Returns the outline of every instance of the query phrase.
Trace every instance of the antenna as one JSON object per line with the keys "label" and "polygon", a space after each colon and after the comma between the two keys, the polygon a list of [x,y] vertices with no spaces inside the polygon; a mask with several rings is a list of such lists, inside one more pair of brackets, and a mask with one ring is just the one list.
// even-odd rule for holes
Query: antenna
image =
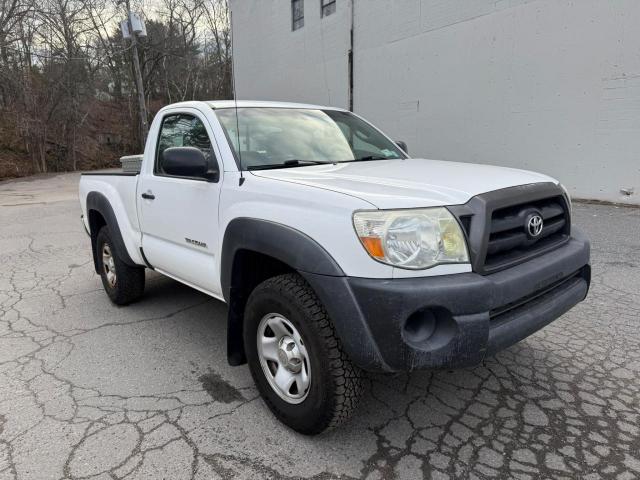
{"label": "antenna", "polygon": [[238,151],[238,160],[240,173],[239,186],[242,186],[245,180],[243,173],[241,148],[239,127],[238,110],[238,104],[235,77],[235,50],[234,46],[233,23],[233,13],[231,10],[230,15],[231,41],[231,49],[232,61],[231,70],[233,95],[235,107],[236,128]]}

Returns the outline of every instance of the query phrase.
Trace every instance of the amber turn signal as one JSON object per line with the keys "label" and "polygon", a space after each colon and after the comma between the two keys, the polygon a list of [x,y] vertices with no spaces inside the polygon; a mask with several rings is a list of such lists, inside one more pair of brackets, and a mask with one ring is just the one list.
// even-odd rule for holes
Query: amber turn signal
{"label": "amber turn signal", "polygon": [[368,253],[373,257],[378,258],[383,258],[385,255],[383,250],[382,243],[381,239],[376,237],[360,237],[360,239]]}

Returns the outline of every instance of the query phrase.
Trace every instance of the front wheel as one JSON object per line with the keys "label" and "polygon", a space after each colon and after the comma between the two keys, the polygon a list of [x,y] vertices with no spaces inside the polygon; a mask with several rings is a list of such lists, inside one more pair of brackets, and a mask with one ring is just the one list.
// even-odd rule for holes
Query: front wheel
{"label": "front wheel", "polygon": [[298,274],[285,274],[267,280],[257,286],[250,296],[246,305],[244,322],[244,341],[250,370],[258,389],[266,404],[279,420],[300,433],[313,435],[342,424],[352,415],[362,391],[362,375],[360,370],[350,362],[324,308],[310,286]]}

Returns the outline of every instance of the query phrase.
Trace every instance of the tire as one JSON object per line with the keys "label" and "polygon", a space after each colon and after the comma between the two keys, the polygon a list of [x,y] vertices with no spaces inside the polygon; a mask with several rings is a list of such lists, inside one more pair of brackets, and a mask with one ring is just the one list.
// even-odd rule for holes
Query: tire
{"label": "tire", "polygon": [[[98,266],[104,288],[111,301],[117,305],[127,305],[139,299],[144,294],[145,278],[145,267],[133,267],[124,263],[119,255],[107,226],[103,226],[99,231],[96,240]],[[107,260],[110,257],[112,261]]]}
{"label": "tire", "polygon": [[[313,291],[303,278],[296,274],[286,274],[271,278],[258,285],[249,296],[245,310],[243,334],[246,354],[251,374],[262,397],[269,408],[282,423],[303,434],[314,435],[341,425],[352,416],[362,392],[362,371],[351,363],[343,349],[327,312]],[[290,389],[285,393],[275,385],[280,372],[296,377]],[[266,358],[273,358],[272,344],[278,346],[277,362]],[[282,332],[282,326],[289,332],[289,337],[276,334],[276,330]],[[290,360],[285,360],[286,351],[293,352]],[[297,373],[289,372],[289,367],[302,369]],[[306,372],[308,387],[304,388]]]}

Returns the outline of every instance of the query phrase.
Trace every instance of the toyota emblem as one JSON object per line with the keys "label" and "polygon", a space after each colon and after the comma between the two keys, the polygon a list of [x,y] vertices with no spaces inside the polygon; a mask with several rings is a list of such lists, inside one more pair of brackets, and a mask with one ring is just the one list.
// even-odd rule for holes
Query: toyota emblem
{"label": "toyota emblem", "polygon": [[541,233],[543,229],[543,218],[538,214],[532,214],[528,219],[526,225],[526,229],[529,236],[533,238],[538,237]]}

